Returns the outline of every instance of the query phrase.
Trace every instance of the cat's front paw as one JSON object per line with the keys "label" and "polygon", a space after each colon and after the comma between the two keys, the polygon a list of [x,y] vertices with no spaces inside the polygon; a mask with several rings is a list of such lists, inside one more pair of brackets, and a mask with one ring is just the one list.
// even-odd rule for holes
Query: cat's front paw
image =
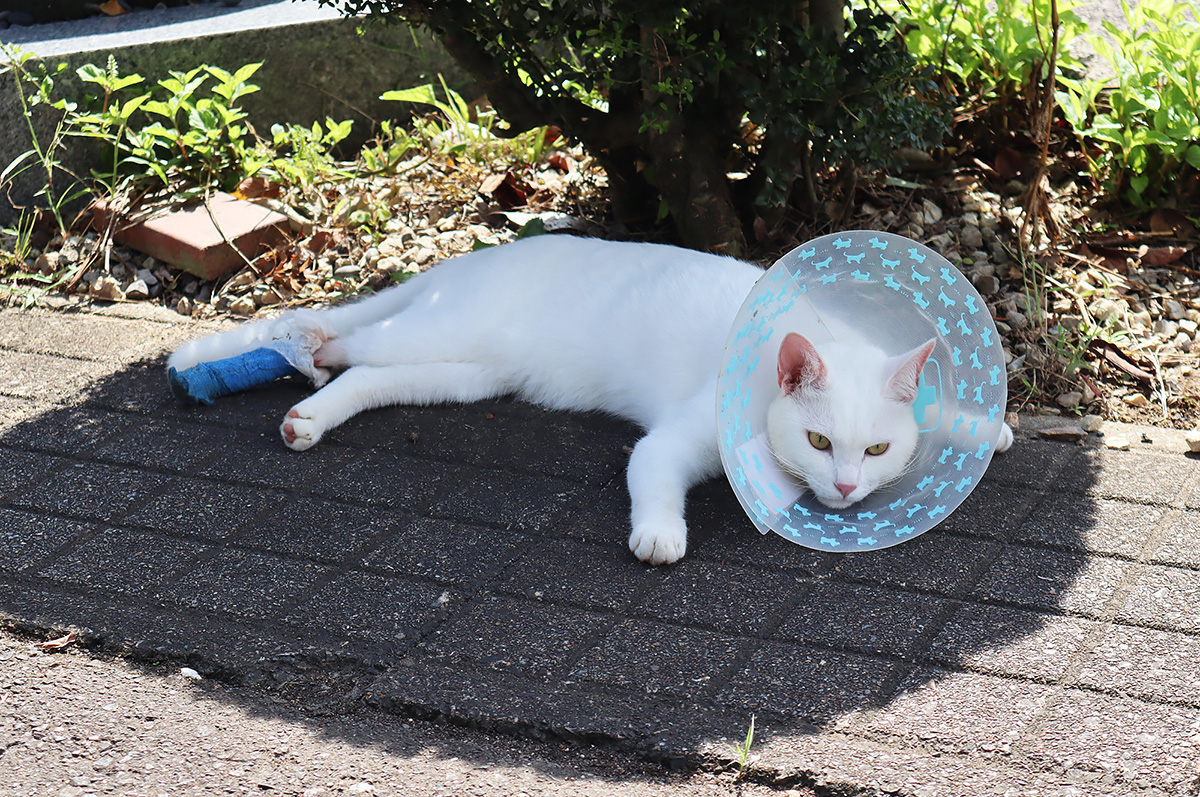
{"label": "cat's front paw", "polygon": [[629,540],[629,548],[638,559],[652,565],[672,564],[683,557],[686,551],[687,532],[685,523],[680,519],[660,523],[635,525]]}
{"label": "cat's front paw", "polygon": [[307,412],[301,403],[292,408],[288,413],[280,429],[283,440],[288,447],[296,451],[304,451],[316,444],[320,440],[324,430],[323,426],[317,421],[311,412]]}
{"label": "cat's front paw", "polygon": [[1011,427],[1006,422],[1002,426],[996,445],[996,452],[1003,452],[1008,450],[1012,445],[1014,441],[1014,434]]}

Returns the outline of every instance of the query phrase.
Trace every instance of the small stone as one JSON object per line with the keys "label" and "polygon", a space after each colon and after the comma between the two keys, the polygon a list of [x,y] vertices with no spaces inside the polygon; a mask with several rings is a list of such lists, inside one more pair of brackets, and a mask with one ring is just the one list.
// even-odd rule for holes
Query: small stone
{"label": "small stone", "polygon": [[1127,451],[1131,450],[1131,444],[1127,439],[1118,437],[1105,439],[1105,447],[1110,450]]}
{"label": "small stone", "polygon": [[1192,338],[1182,331],[1177,334],[1173,340],[1173,345],[1181,351],[1187,353],[1191,351],[1193,347],[1193,342]]}
{"label": "small stone", "polygon": [[1140,393],[1130,393],[1123,398],[1123,401],[1127,404],[1134,407],[1141,408],[1148,406],[1149,402],[1148,398],[1144,395]]}
{"label": "small stone", "polygon": [[50,275],[54,273],[65,264],[66,258],[64,258],[61,252],[44,252],[36,258],[34,266],[41,275]]}
{"label": "small stone", "polygon": [[1089,310],[1094,318],[1098,321],[1102,322],[1110,320],[1124,311],[1127,307],[1123,300],[1117,301],[1105,298],[1100,298],[1091,303]]}
{"label": "small stone", "polygon": [[1182,303],[1177,300],[1172,298],[1168,298],[1163,301],[1163,308],[1165,313],[1173,320],[1179,320],[1185,317],[1186,309]]}
{"label": "small stone", "polygon": [[257,307],[253,298],[249,296],[242,296],[234,299],[229,303],[228,308],[229,312],[238,315],[250,315],[254,313]]}
{"label": "small stone", "polygon": [[202,677],[197,671],[189,667],[182,667],[180,670],[180,675],[185,678],[195,680],[201,679]]}
{"label": "small stone", "polygon": [[176,304],[175,308],[181,315],[190,316],[193,311],[193,304],[191,299],[187,295],[180,297]]}
{"label": "small stone", "polygon": [[1185,434],[1185,441],[1188,446],[1190,452],[1196,453],[1200,453],[1200,426]]}
{"label": "small stone", "polygon": [[971,277],[972,284],[979,293],[985,296],[989,296],[997,294],[1000,290],[1001,286],[999,279],[993,274],[987,274],[977,273]]}
{"label": "small stone", "polygon": [[959,234],[958,239],[961,248],[968,251],[978,250],[982,249],[983,243],[983,238],[982,233],[977,226],[965,226]]}
{"label": "small stone", "polygon": [[1176,322],[1164,319],[1160,319],[1153,322],[1152,331],[1156,334],[1162,335],[1165,338],[1173,338],[1179,333],[1179,326]]}
{"label": "small stone", "polygon": [[942,209],[935,203],[928,199],[924,199],[922,205],[921,223],[926,226],[934,225],[941,221],[944,215]]}
{"label": "small stone", "polygon": [[125,298],[120,285],[117,280],[108,275],[100,275],[91,286],[88,293],[95,298],[113,301],[117,301]]}
{"label": "small stone", "polygon": [[1103,418],[1095,414],[1087,414],[1082,417],[1080,423],[1081,428],[1090,433],[1095,432],[1099,432],[1103,426]]}
{"label": "small stone", "polygon": [[1025,314],[1015,310],[1008,313],[1007,319],[1014,329],[1021,329],[1028,326],[1028,319]]}
{"label": "small stone", "polygon": [[1081,403],[1083,396],[1082,392],[1078,391],[1070,391],[1061,394],[1056,397],[1056,403],[1060,406],[1066,409],[1071,409],[1077,407]]}
{"label": "small stone", "polygon": [[146,268],[142,268],[135,271],[135,278],[142,280],[148,287],[153,286],[159,282],[158,277],[154,274],[152,270]]}
{"label": "small stone", "polygon": [[1087,432],[1079,426],[1071,425],[1050,427],[1038,432],[1039,436],[1045,439],[1053,440],[1061,442],[1079,442],[1087,437]]}
{"label": "small stone", "polygon": [[335,278],[350,279],[360,277],[362,269],[358,264],[352,263],[340,266],[335,269],[334,274]]}
{"label": "small stone", "polygon": [[253,271],[245,270],[237,274],[226,283],[225,289],[230,291],[250,285],[256,281],[258,277]]}
{"label": "small stone", "polygon": [[126,298],[132,300],[145,300],[150,298],[150,292],[149,287],[143,279],[136,279],[127,286],[124,291]]}
{"label": "small stone", "polygon": [[1179,330],[1194,338],[1200,325],[1197,324],[1197,322],[1187,318],[1185,318],[1178,321]]}
{"label": "small stone", "polygon": [[278,289],[273,286],[268,286],[261,290],[257,290],[252,293],[252,297],[258,306],[270,306],[278,304],[283,301],[283,297],[280,293]]}

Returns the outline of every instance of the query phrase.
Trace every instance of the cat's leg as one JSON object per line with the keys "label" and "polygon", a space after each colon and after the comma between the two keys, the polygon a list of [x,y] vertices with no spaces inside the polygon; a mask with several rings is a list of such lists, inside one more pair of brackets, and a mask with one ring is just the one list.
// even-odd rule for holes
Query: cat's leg
{"label": "cat's leg", "polygon": [[428,404],[446,401],[469,402],[504,394],[509,390],[504,381],[487,368],[471,363],[442,363],[380,366],[353,366],[316,393],[292,407],[281,425],[281,434],[286,444],[294,450],[302,451],[316,444],[324,433],[364,410],[386,406],[408,404]]}
{"label": "cat's leg", "polygon": [[687,530],[684,513],[686,493],[691,486],[715,475],[721,470],[715,439],[715,424],[710,407],[706,415],[703,411],[688,413],[667,424],[652,428],[635,446],[630,457],[627,475],[631,504],[632,533],[629,539],[629,548],[638,559],[655,565],[674,563],[685,554],[687,546]]}
{"label": "cat's leg", "polygon": [[1008,450],[1012,445],[1014,441],[1014,433],[1012,429],[1007,423],[1003,423],[995,448],[996,452],[1003,452]]}

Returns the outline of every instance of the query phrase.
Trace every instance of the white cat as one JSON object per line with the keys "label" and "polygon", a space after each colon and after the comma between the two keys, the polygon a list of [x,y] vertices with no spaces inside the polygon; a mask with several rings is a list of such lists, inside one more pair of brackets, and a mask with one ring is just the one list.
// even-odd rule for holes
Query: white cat
{"label": "white cat", "polygon": [[[638,558],[654,564],[674,563],[686,551],[685,496],[689,487],[722,472],[716,438],[716,381],[726,337],[744,299],[763,272],[755,266],[728,258],[668,246],[545,235],[453,258],[403,284],[354,303],[319,311],[299,311],[184,344],[168,359],[177,370],[253,350],[287,326],[324,339],[315,356],[320,386],[335,369],[345,372],[288,411],[280,429],[286,445],[300,452],[316,444],[326,432],[366,409],[390,405],[472,401],[508,394],[555,409],[606,411],[633,421],[647,430],[632,451],[627,473],[632,525],[629,547]],[[917,374],[929,353],[924,347],[894,359],[870,345],[832,346],[820,354],[806,338],[792,334],[779,349],[780,397],[771,405],[769,437],[779,462],[802,478],[822,502],[838,507],[851,504],[904,471],[917,437],[910,407]]]}

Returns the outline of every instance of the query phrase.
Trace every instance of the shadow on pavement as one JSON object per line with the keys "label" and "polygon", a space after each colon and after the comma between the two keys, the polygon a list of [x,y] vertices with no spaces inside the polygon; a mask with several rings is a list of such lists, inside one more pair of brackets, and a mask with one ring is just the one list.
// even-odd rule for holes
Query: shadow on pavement
{"label": "shadow on pavement", "polygon": [[[754,531],[724,482],[704,484],[689,497],[689,556],[676,566],[651,569],[629,555],[624,464],[638,430],[608,417],[551,412],[505,400],[463,406],[387,409],[356,417],[308,453],[285,450],[275,429],[285,410],[305,393],[299,384],[280,384],[196,410],[171,403],[159,360],[128,366],[53,404],[9,397],[10,421],[0,437],[0,543],[0,615],[19,628],[83,628],[90,644],[141,657],[177,659],[210,676],[261,685],[306,706],[306,720],[318,723],[365,703],[400,714],[536,737],[599,741],[671,764],[694,760],[743,737],[753,714],[764,746],[825,732],[902,742],[934,738],[970,752],[1023,729],[1114,592],[1144,539],[1155,496],[1108,502],[1093,497],[1096,458],[1083,448],[1024,440],[994,462],[983,484],[942,526],[894,549],[862,554],[824,555]],[[963,693],[963,673],[979,692]]]}

